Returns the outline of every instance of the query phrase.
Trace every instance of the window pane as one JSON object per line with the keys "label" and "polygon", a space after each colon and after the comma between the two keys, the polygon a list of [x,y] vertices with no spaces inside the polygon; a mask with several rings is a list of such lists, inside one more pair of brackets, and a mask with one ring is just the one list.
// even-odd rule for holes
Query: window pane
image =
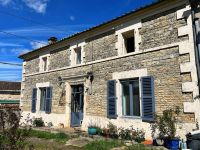
{"label": "window pane", "polygon": [[76,64],[81,64],[81,48],[77,48],[79,49],[76,49]]}
{"label": "window pane", "polygon": [[41,111],[45,111],[45,107],[46,93],[46,88],[42,88],[40,89],[41,91],[40,104],[40,109]]}
{"label": "window pane", "polygon": [[123,115],[130,116],[130,102],[129,87],[129,82],[125,81],[123,81],[122,84],[122,94],[123,92],[122,97],[122,102],[123,108],[122,106]]}
{"label": "window pane", "polygon": [[140,116],[140,101],[139,86],[139,80],[136,80],[132,81],[132,83],[133,89],[132,87],[133,91],[132,92],[133,98],[133,116]]}

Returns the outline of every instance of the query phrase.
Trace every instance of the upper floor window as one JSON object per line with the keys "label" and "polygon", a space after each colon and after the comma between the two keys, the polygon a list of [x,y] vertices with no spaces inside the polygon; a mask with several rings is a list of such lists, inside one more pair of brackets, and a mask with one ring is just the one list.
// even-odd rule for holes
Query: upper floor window
{"label": "upper floor window", "polygon": [[134,30],[133,30],[131,31],[130,31],[123,33],[124,44],[125,52],[128,53],[135,52],[135,43]]}
{"label": "upper floor window", "polygon": [[41,72],[44,71],[48,71],[49,60],[49,56],[51,55],[48,54],[46,55],[40,56],[40,62],[39,67]]}
{"label": "upper floor window", "polygon": [[43,57],[42,60],[43,65],[42,66],[43,69],[41,70],[46,71],[47,71],[47,57]]}
{"label": "upper floor window", "polygon": [[81,61],[82,58],[81,47],[79,47],[75,49],[75,58],[76,64],[81,64],[82,60]]}

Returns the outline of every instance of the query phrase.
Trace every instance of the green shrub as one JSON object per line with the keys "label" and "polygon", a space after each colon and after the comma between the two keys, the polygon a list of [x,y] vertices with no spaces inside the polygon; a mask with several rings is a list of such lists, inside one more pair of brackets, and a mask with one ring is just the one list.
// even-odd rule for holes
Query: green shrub
{"label": "green shrub", "polygon": [[155,118],[153,123],[151,123],[152,137],[155,137],[155,131],[158,130],[159,139],[160,138],[168,138],[172,139],[175,138],[176,134],[176,125],[178,121],[178,119],[177,118],[180,112],[179,108],[177,105],[175,111],[174,109],[170,109],[164,110],[162,115],[156,115],[155,113]]}
{"label": "green shrub", "polygon": [[131,130],[122,128],[119,128],[119,137],[123,140],[132,140]]}
{"label": "green shrub", "polygon": [[22,149],[25,147],[26,143],[26,138],[30,131],[30,127],[25,125],[24,127],[23,125],[23,130],[20,130],[19,128],[20,126],[19,121],[20,123],[21,114],[20,110],[15,110],[9,109],[7,110],[0,110],[0,149],[5,150],[11,150],[9,149],[15,150]]}
{"label": "green shrub", "polygon": [[100,127],[96,127],[97,133],[97,135],[102,135],[102,129]]}
{"label": "green shrub", "polygon": [[145,132],[143,130],[139,130],[137,127],[136,131],[132,126],[131,129],[119,128],[119,137],[123,140],[134,140],[139,143],[140,143],[145,140]]}
{"label": "green shrub", "polygon": [[104,141],[106,140],[102,140],[100,141],[95,141],[88,144],[84,146],[84,150],[110,150],[111,148],[123,146],[124,145],[120,142],[116,140]]}
{"label": "green shrub", "polygon": [[43,127],[44,125],[44,120],[43,122],[42,118],[35,118],[33,122],[33,125],[37,127]]}

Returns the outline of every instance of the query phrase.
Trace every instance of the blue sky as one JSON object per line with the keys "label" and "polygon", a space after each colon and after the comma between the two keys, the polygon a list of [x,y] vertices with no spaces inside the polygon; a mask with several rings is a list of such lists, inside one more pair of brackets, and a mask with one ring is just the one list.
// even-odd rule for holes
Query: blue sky
{"label": "blue sky", "polygon": [[[125,13],[147,4],[152,3],[153,0],[0,0],[0,61],[7,62],[18,63],[22,64],[22,60],[18,59],[18,55],[40,47],[47,42],[47,39],[52,36],[54,36],[60,39],[93,26],[97,25],[101,23],[112,19]],[[13,81],[21,81],[21,66],[15,66],[0,64],[0,80]],[[10,33],[27,38],[25,39],[9,35],[1,32],[5,32]]]}

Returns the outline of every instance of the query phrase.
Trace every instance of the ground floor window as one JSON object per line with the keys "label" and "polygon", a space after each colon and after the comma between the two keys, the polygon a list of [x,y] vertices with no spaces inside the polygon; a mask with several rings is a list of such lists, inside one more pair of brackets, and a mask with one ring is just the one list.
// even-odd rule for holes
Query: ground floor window
{"label": "ground floor window", "polygon": [[[115,119],[118,117],[117,108],[120,108],[119,114],[121,115],[121,109],[122,111],[122,116],[128,116],[141,117],[143,121],[153,121],[155,112],[155,105],[154,84],[154,77],[150,76],[146,76],[138,78],[130,79],[118,80],[121,82],[119,82],[115,80],[109,80],[107,83],[107,112],[108,118]],[[122,89],[120,93],[120,100],[119,102],[118,100],[117,95],[118,90],[116,90],[116,85]]]}
{"label": "ground floor window", "polygon": [[139,83],[139,78],[135,79],[123,80],[121,81],[122,89],[122,114],[125,116],[140,116],[140,100]]}
{"label": "ground floor window", "polygon": [[45,111],[46,109],[45,110],[46,99],[47,101],[46,96],[46,88],[40,88],[41,95],[40,96],[40,111]]}
{"label": "ground floor window", "polygon": [[[32,102],[31,111],[32,113],[36,113],[36,111],[46,111],[44,112],[48,114],[51,113],[52,101],[52,87],[40,87],[38,88],[33,88],[32,91]],[[35,107],[38,106],[37,108]]]}

